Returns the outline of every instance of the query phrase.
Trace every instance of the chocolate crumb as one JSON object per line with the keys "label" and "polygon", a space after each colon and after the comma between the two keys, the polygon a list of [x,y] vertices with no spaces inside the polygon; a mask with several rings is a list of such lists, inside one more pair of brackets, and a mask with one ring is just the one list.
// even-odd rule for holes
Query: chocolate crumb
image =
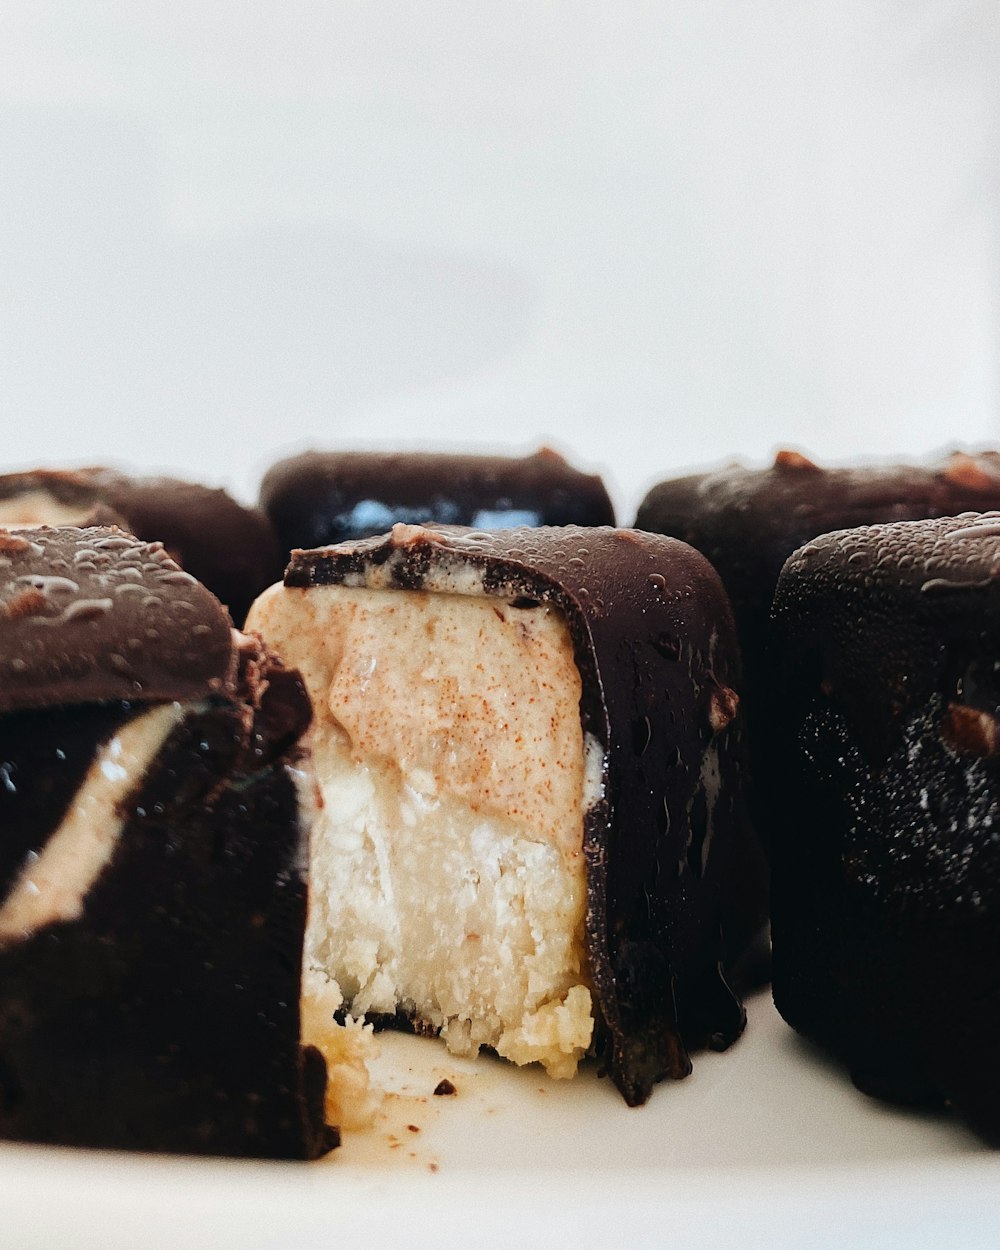
{"label": "chocolate crumb", "polygon": [[408,1124],[406,1129],[412,1133],[419,1133],[420,1131],[419,1127],[412,1124]]}
{"label": "chocolate crumb", "polygon": [[437,1096],[452,1096],[457,1094],[457,1088],[449,1079],[445,1078],[438,1083],[433,1092]]}

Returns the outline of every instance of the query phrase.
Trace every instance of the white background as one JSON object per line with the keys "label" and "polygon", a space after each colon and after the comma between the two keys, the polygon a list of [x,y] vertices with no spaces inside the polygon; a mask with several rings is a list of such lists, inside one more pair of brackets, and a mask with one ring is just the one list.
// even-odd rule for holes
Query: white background
{"label": "white background", "polygon": [[546,440],[608,475],[625,522],[646,485],[678,468],[792,444],[821,456],[918,454],[949,442],[993,440],[998,432],[998,153],[1000,149],[1000,9],[995,0],[658,0],[595,4],[580,0],[123,1],[0,2],[0,388],[5,464],[114,461],[182,470],[251,496],[266,464],[285,450],[316,446],[498,446],[525,451]]}

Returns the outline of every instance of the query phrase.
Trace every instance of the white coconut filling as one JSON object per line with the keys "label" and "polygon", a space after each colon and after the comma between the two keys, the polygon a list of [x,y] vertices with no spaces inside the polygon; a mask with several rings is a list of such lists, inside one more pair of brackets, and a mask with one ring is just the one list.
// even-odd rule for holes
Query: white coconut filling
{"label": "white coconut filling", "polygon": [[125,823],[119,807],[140,781],[172,732],[192,706],[175,702],[160,705],[128,722],[100,748],[61,823],[39,853],[30,852],[25,865],[0,908],[0,945],[24,940],[48,924],[74,921],[82,915],[86,898],[103,869],[110,862]]}
{"label": "white coconut filling", "polygon": [[326,973],[352,1016],[401,1011],[438,1030],[455,1053],[471,1054],[484,1044],[517,1063],[541,1062],[553,1076],[571,1076],[592,1038],[593,1012],[582,937],[587,885],[581,839],[584,810],[600,795],[602,750],[584,737],[579,718],[580,682],[566,623],[559,610],[542,605],[526,609],[485,597],[334,586],[301,590],[276,586],[257,603],[248,623],[302,672],[314,705],[310,915],[306,938],[306,967]]}

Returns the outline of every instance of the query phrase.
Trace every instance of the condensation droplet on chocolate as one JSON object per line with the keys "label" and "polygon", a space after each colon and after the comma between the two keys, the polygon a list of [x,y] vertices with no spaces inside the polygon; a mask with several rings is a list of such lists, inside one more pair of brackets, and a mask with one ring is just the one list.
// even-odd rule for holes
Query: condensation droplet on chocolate
{"label": "condensation droplet on chocolate", "polygon": [[82,621],[98,619],[108,614],[113,608],[112,600],[107,598],[80,600],[68,606],[63,613],[61,619],[65,621]]}
{"label": "condensation droplet on chocolate", "polygon": [[71,595],[79,592],[79,584],[74,580],[61,576],[53,575],[27,574],[16,579],[16,585],[26,585],[48,596],[65,595]]}

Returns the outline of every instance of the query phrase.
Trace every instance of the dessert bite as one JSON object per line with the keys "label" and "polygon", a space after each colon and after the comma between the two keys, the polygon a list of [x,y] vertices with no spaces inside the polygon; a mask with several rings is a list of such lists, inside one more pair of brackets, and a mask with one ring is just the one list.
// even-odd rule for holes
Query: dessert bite
{"label": "dessert bite", "polygon": [[300,965],[306,910],[307,828],[300,818],[295,767],[310,708],[300,680],[257,641],[236,635],[220,603],[156,543],[143,543],[113,527],[0,529],[0,1013],[0,1136],[24,1141],[175,1152],[298,1159],[315,1158],[337,1142],[322,1118],[326,1071],[320,1053],[300,1045]]}
{"label": "dessert bite", "polygon": [[553,1076],[572,1076],[584,1054],[597,1054],[630,1105],[644,1102],[657,1080],[686,1076],[694,1047],[726,1047],[743,1031],[745,1013],[729,982],[761,932],[765,895],[759,852],[745,817],[741,785],[738,658],[726,596],[708,562],[682,543],[634,531],[569,527],[486,532],[399,524],[387,536],[293,554],[284,583],[263,594],[248,623],[300,670],[315,708],[305,789],[315,808],[305,966],[333,984],[346,1012],[442,1035],[453,1052],[472,1055],[483,1045],[515,1063],[540,1062]]}
{"label": "dessert bite", "polygon": [[774,608],[776,661],[785,676],[780,696],[785,710],[778,746],[786,759],[785,784],[772,833],[774,1000],[786,1021],[844,1061],[860,1089],[898,1102],[950,1106],[993,1142],[1000,1142],[1000,1085],[994,1045],[1000,1025],[1000,677],[1000,512],[859,528],[818,537],[790,557],[780,578]]}
{"label": "dessert bite", "polygon": [[271,525],[261,511],[241,505],[225,491],[173,478],[131,476],[109,468],[84,468],[73,470],[36,470],[0,475],[0,525],[35,525],[76,526],[116,524],[146,541],[161,541],[171,557],[206,586],[222,601],[237,624],[241,624],[254,597],[282,575],[283,563]]}
{"label": "dessert bite", "polygon": [[970,454],[955,452],[932,464],[822,468],[797,452],[781,451],[769,469],[753,470],[738,465],[663,482],[653,487],[640,505],[635,523],[639,528],[675,536],[700,550],[718,570],[730,599],[739,634],[745,673],[745,710],[754,783],[751,808],[758,830],[766,843],[772,819],[773,796],[782,790],[783,761],[769,746],[779,731],[784,709],[775,697],[781,679],[771,654],[770,610],[782,565],[792,552],[819,534],[855,526],[945,516],[1000,506],[1000,454],[993,452]]}
{"label": "dessert bite", "polygon": [[513,457],[430,453],[308,452],[277,462],[262,482],[260,504],[272,522],[284,552],[380,535],[397,523],[428,523],[462,525],[483,529],[567,525],[614,525],[613,506],[600,476],[581,473],[553,450],[543,449],[527,457]]}

